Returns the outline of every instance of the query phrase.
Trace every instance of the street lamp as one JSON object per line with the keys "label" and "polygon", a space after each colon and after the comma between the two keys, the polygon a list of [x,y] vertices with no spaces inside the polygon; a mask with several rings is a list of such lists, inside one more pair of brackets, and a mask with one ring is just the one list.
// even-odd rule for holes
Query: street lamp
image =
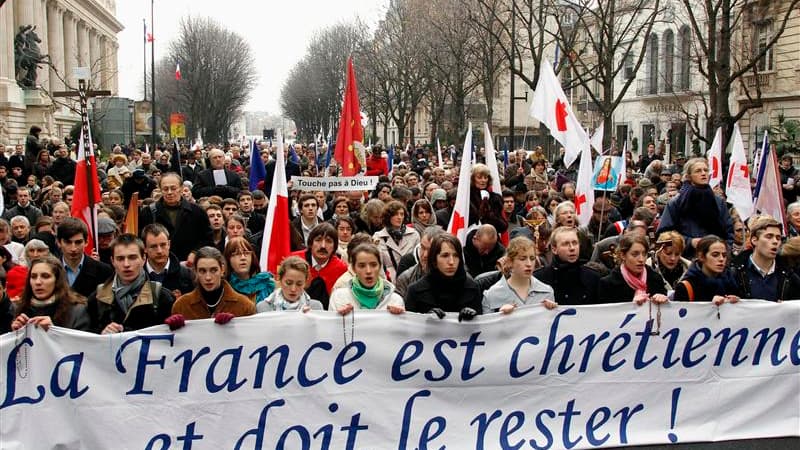
{"label": "street lamp", "polygon": [[133,143],[135,147],[134,126],[134,105],[133,101],[128,103],[128,108],[130,123],[130,138],[129,143]]}

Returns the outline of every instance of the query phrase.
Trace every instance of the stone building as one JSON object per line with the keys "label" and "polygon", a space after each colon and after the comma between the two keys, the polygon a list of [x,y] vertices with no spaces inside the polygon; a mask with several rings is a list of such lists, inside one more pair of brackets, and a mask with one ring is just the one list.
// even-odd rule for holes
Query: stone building
{"label": "stone building", "polygon": [[[73,111],[66,107],[53,102],[50,93],[76,88],[77,84],[72,71],[77,67],[89,67],[92,75],[90,88],[110,90],[114,96],[118,90],[117,59],[118,44],[117,35],[124,27],[115,17],[117,0],[11,0],[0,6],[0,142],[7,144],[23,142],[31,125],[39,125],[43,130],[41,137],[62,137],[68,134],[70,127],[80,119]],[[42,55],[48,55],[51,65],[41,65],[37,72],[35,88],[23,88],[17,83],[18,75],[15,63],[15,39],[20,29],[32,25],[40,41],[38,45]]]}

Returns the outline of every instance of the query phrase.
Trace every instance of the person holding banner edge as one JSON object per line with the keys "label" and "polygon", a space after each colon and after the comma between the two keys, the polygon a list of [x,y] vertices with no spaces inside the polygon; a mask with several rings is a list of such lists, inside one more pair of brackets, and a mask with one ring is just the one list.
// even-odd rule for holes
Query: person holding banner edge
{"label": "person holding banner edge", "polygon": [[617,303],[627,301],[633,301],[639,306],[649,301],[658,304],[669,302],[663,278],[653,269],[645,264],[649,246],[647,237],[635,234],[628,234],[621,237],[617,251],[617,256],[620,262],[616,268],[608,275],[600,279],[598,289],[598,295],[601,303]]}
{"label": "person holding banner edge", "polygon": [[355,310],[364,309],[379,310],[384,309],[393,314],[402,314],[406,311],[403,299],[395,291],[394,285],[382,277],[381,253],[374,244],[364,243],[354,248],[351,254],[352,259],[350,265],[352,270],[355,275],[346,287],[335,289],[331,295],[328,309],[339,313],[344,316]]}

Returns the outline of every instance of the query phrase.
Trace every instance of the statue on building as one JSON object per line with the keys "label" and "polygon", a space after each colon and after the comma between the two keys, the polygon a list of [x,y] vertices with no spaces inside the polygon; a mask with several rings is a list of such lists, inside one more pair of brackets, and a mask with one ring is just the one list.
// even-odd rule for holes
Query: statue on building
{"label": "statue on building", "polygon": [[49,55],[42,55],[39,45],[42,41],[36,33],[33,25],[20,26],[14,41],[14,47],[16,78],[18,85],[24,89],[36,89],[37,70],[42,63],[49,63]]}

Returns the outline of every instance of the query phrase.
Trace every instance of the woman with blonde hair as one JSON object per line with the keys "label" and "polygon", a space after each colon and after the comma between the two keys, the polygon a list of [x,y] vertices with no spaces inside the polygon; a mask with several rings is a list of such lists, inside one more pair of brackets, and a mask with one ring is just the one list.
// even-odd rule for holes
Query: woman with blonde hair
{"label": "woman with blonde hair", "polygon": [[276,311],[298,311],[307,312],[311,310],[323,310],[323,304],[317,300],[311,299],[304,289],[310,272],[309,263],[297,256],[290,256],[283,260],[278,267],[277,271],[279,287],[264,300],[257,305],[256,309],[258,313]]}
{"label": "woman with blonde hair", "polygon": [[499,312],[510,314],[516,307],[533,304],[542,304],[550,310],[558,305],[554,302],[554,292],[552,287],[540,281],[533,276],[537,258],[535,243],[526,237],[516,237],[509,242],[506,255],[507,263],[510,268],[510,274],[508,278],[503,277],[484,293],[482,305],[484,314]]}
{"label": "woman with blonde hair", "polygon": [[681,256],[684,250],[685,245],[683,237],[677,231],[668,231],[660,234],[655,244],[654,253],[647,259],[646,264],[660,274],[663,278],[668,291],[673,290],[675,285],[686,272],[689,268],[691,261]]}

